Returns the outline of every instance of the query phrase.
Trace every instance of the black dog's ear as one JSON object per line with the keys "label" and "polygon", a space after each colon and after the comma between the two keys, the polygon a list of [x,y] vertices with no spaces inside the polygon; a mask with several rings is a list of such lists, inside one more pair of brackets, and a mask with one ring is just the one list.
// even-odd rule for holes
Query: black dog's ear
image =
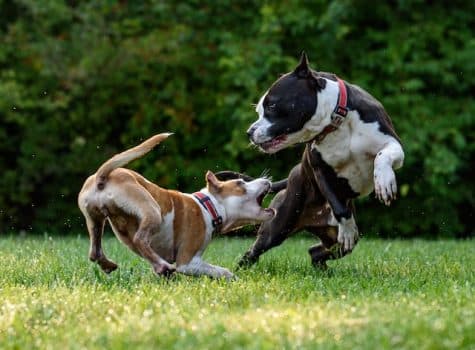
{"label": "black dog's ear", "polygon": [[318,89],[316,90],[321,90],[325,88],[326,86],[326,80],[320,76],[318,76],[318,74],[314,72],[311,72],[312,80],[312,84]]}
{"label": "black dog's ear", "polygon": [[308,59],[306,53],[302,50],[300,62],[293,72],[298,78],[303,79],[307,79],[307,81],[311,87],[317,90],[324,89],[326,85],[326,81],[322,77],[318,76],[315,72],[310,69]]}
{"label": "black dog's ear", "polygon": [[226,171],[222,171],[215,173],[216,178],[221,181],[224,181],[236,179],[242,179],[246,181],[251,181],[255,179],[245,174],[240,173],[232,171],[230,171],[224,170]]}
{"label": "black dog's ear", "polygon": [[311,72],[309,65],[308,59],[306,53],[302,50],[300,61],[297,67],[295,68],[293,73],[297,75],[298,78],[306,78],[310,76]]}

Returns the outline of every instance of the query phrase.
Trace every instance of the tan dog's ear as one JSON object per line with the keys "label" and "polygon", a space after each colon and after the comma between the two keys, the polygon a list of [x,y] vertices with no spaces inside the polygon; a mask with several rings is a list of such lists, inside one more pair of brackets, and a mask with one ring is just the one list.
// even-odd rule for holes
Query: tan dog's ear
{"label": "tan dog's ear", "polygon": [[208,170],[206,174],[206,177],[207,187],[210,192],[215,193],[219,192],[221,185],[220,181],[216,178],[215,174],[209,170]]}

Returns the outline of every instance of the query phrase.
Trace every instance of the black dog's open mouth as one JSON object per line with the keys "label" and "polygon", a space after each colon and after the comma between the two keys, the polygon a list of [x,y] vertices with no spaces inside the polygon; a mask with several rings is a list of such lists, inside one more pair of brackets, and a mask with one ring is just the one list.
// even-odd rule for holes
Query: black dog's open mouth
{"label": "black dog's open mouth", "polygon": [[265,150],[274,148],[283,142],[287,139],[287,135],[283,134],[263,143],[259,144],[259,146]]}

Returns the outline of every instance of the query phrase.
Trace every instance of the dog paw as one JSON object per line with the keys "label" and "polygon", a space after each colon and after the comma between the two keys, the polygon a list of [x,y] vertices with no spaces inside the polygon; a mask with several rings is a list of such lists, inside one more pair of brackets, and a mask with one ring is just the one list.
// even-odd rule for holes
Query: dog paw
{"label": "dog paw", "polygon": [[246,253],[239,261],[236,267],[237,270],[250,268],[253,265],[259,260],[259,259],[260,258],[250,254],[251,253]]}
{"label": "dog paw", "polygon": [[354,221],[353,216],[349,219],[342,219],[341,223],[339,223],[338,240],[342,247],[344,252],[351,252],[356,244],[358,240],[359,235],[358,230]]}
{"label": "dog paw", "polygon": [[375,168],[374,175],[375,194],[378,199],[383,203],[388,206],[390,205],[391,201],[396,199],[397,190],[397,186],[395,174],[391,167],[385,167],[381,168]]}
{"label": "dog paw", "polygon": [[225,268],[220,268],[218,274],[218,278],[221,278],[227,280],[225,281],[229,281],[236,280],[237,279],[237,275],[236,277],[232,272]]}
{"label": "dog paw", "polygon": [[109,274],[114,271],[118,268],[118,265],[113,262],[109,260],[105,259],[106,260],[102,260],[98,261],[99,264],[102,270],[107,274]]}
{"label": "dog paw", "polygon": [[311,262],[314,267],[322,270],[327,268],[327,266],[326,262],[331,256],[331,252],[320,244],[319,245],[313,246],[309,248],[308,253],[309,253],[311,258]]}
{"label": "dog paw", "polygon": [[173,274],[176,270],[176,268],[172,265],[167,263],[164,263],[154,266],[154,272],[158,275],[167,277]]}

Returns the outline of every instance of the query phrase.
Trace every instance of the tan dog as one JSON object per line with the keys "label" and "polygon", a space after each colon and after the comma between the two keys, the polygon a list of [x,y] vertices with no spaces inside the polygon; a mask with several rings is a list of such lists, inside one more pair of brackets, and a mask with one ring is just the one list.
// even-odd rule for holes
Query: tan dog
{"label": "tan dog", "polygon": [[[275,214],[274,209],[265,209],[261,207],[263,198],[270,188],[270,182],[266,179],[259,179],[249,182],[241,180],[219,181],[211,171],[207,171],[206,178],[207,186],[199,192],[187,194],[161,188],[134,171],[120,167],[146,154],[171,134],[163,133],[154,136],[137,146],[113,157],[102,165],[97,172],[86,180],[78,197],[78,204],[85,218],[90,237],[89,259],[99,264],[103,271],[110,273],[116,269],[117,265],[106,257],[102,249],[101,240],[106,219],[110,224],[117,238],[133,251],[151,263],[154,271],[159,275],[166,275],[175,271],[190,275],[206,275],[217,278],[222,277],[229,278],[234,277],[229,270],[205,262],[200,258],[214,232],[226,232],[246,224],[256,223],[271,219]],[[176,268],[172,264],[176,262]]]}

